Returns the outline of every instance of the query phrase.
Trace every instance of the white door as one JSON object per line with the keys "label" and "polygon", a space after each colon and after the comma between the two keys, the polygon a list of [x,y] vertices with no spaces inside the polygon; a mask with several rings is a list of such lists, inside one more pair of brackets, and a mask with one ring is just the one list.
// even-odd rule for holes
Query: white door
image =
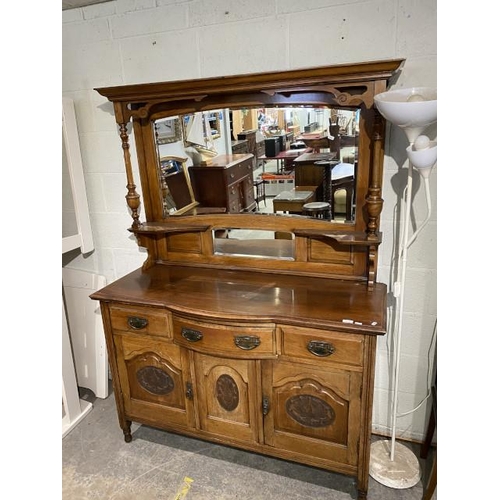
{"label": "white door", "polygon": [[[63,414],[62,423],[63,437],[90,411],[92,405],[79,398],[78,386],[91,389],[97,397],[104,398],[108,396],[107,355],[98,304],[87,297],[91,292],[105,285],[105,279],[101,276],[75,270],[63,269],[62,326],[62,392]],[[85,254],[94,250],[88,205],[85,186],[74,103],[70,98],[62,98],[62,254],[78,249]]]}
{"label": "white door", "polygon": [[92,404],[79,398],[78,388],[73,360],[65,307],[63,302],[62,307],[62,437],[64,438],[83,418],[92,408]]}
{"label": "white door", "polygon": [[78,386],[91,389],[98,398],[106,398],[108,394],[108,361],[103,326],[98,302],[90,299],[89,295],[106,285],[105,277],[87,272],[67,268],[63,268],[62,273],[64,303],[65,303]]}

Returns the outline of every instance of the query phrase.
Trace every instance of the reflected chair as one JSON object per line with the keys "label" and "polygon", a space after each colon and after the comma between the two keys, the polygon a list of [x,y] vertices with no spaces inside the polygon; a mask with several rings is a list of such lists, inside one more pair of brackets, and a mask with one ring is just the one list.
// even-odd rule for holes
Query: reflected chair
{"label": "reflected chair", "polygon": [[346,221],[353,221],[353,209],[352,211],[353,204],[354,182],[354,177],[350,175],[350,177],[332,180],[332,214],[345,213]]}
{"label": "reflected chair", "polygon": [[203,207],[196,201],[187,167],[187,158],[172,156],[164,156],[160,158],[161,185],[164,213],[171,215],[177,215],[194,214],[199,215],[203,214],[226,213],[226,207]]}
{"label": "reflected chair", "polygon": [[335,217],[335,214],[344,213],[346,221],[352,221],[353,219],[354,180],[355,165],[348,163],[340,163],[332,168],[331,178],[332,194],[332,216]]}
{"label": "reflected chair", "polygon": [[187,158],[175,156],[164,156],[159,159],[162,193],[164,208],[164,212],[172,214],[184,208],[192,205],[194,201],[194,197],[186,167]]}
{"label": "reflected chair", "polygon": [[337,123],[333,123],[330,117],[329,133],[328,140],[328,146],[331,152],[336,153],[335,158],[340,159],[341,142],[340,135],[340,127]]}
{"label": "reflected chair", "polygon": [[255,190],[254,197],[255,195],[255,201],[257,205],[257,209],[260,210],[260,201],[263,201],[265,206],[267,206],[266,202],[265,181],[261,178],[260,178],[253,181],[253,185]]}

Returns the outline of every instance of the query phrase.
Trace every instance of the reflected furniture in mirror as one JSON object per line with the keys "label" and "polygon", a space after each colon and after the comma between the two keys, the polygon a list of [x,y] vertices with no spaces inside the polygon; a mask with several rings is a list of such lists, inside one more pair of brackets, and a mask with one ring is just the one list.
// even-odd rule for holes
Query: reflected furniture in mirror
{"label": "reflected furniture in mirror", "polygon": [[220,155],[212,159],[209,163],[189,166],[189,177],[193,188],[195,199],[204,207],[225,207],[227,213],[236,214],[243,212],[250,212],[256,209],[256,202],[254,190],[254,183],[252,175],[255,158],[252,154],[232,154],[228,155]]}
{"label": "reflected furniture in mirror", "polygon": [[183,213],[186,210],[192,210],[194,203],[194,199],[192,189],[189,183],[186,182],[186,166],[187,158],[171,156],[164,156],[159,159],[160,168],[159,168],[164,215],[175,215]]}
{"label": "reflected furniture in mirror", "polygon": [[[383,92],[404,61],[399,59],[286,71],[102,88],[96,90],[112,101],[127,173],[126,200],[132,216],[130,231],[148,254],[143,266],[91,295],[101,303],[119,420],[126,442],[132,441],[132,421],[199,438],[346,474],[356,478],[358,500],[367,498],[376,339],[386,333],[386,285],[377,281],[377,254],[381,239],[379,220],[383,202],[381,196],[385,122],[374,106],[374,95]],[[245,115],[260,118],[259,130],[270,134],[279,129],[296,136],[339,117],[344,110],[356,119],[339,120],[339,131],[354,136],[355,150],[321,151],[333,157],[334,165],[354,158],[351,217],[321,219],[300,215],[298,205],[283,205],[274,214],[256,210],[253,192],[257,165],[252,165],[259,152],[232,155],[220,141],[241,110],[253,110]],[[213,142],[219,155],[202,160],[186,148],[185,182],[195,188],[185,207],[172,213],[165,209],[164,185],[170,178],[164,172],[165,145],[158,146],[154,133],[156,121],[219,110],[221,137]],[[325,167],[309,162],[302,179],[296,164],[290,190],[292,199],[303,188],[314,193],[315,201],[322,201]],[[136,190],[129,141],[132,122],[143,199]],[[203,213],[204,203],[225,205],[226,213]],[[225,191],[225,200],[209,201]],[[219,177],[200,181],[199,175]]]}
{"label": "reflected furniture in mirror", "polygon": [[264,141],[257,141],[257,129],[251,130],[243,130],[237,134],[237,141],[246,141],[247,152],[253,155],[255,163],[259,162],[259,158],[263,155],[264,151]]}
{"label": "reflected furniture in mirror", "polygon": [[347,163],[340,163],[333,168],[331,172],[331,188],[332,210],[334,217],[340,214],[344,215],[346,221],[352,221],[353,217],[352,202],[353,204],[354,184],[355,175],[354,173],[355,165]]}
{"label": "reflected furniture in mirror", "polygon": [[307,203],[316,201],[316,186],[298,186],[289,191],[284,191],[278,194],[273,200],[273,209],[275,213],[280,212],[284,212],[298,215],[303,213],[303,205]]}
{"label": "reflected furniture in mirror", "polygon": [[255,201],[257,206],[256,208],[259,212],[260,208],[260,202],[262,201],[267,208],[265,182],[263,179],[255,179],[257,180],[253,180],[253,184],[255,191]]}

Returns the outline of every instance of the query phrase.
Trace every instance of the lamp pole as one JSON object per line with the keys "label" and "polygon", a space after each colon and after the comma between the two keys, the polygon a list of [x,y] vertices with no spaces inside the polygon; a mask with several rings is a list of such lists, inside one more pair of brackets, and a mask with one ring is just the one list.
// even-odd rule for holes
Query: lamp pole
{"label": "lamp pole", "polygon": [[[431,210],[429,179],[430,172],[437,159],[437,144],[421,133],[437,120],[437,98],[435,89],[421,88],[412,88],[389,91],[375,96],[375,102],[379,111],[387,120],[403,129],[410,144],[407,149],[408,171],[407,183],[404,192],[405,205],[401,245],[398,249],[398,258],[397,279],[394,283],[394,295],[397,300],[397,314],[394,326],[394,366],[392,374],[391,442],[385,440],[374,443],[371,448],[370,475],[379,482],[392,488],[403,489],[412,487],[420,480],[421,472],[418,460],[410,449],[396,441],[396,426],[398,415],[399,381],[403,316],[408,249],[430,218]],[[416,167],[424,179],[428,214],[423,224],[409,237],[413,190],[413,167]]]}

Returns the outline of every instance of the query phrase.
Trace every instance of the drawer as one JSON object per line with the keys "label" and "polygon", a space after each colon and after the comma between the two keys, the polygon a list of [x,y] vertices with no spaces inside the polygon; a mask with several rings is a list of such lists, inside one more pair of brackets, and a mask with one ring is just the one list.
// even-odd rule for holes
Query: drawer
{"label": "drawer", "polygon": [[237,141],[233,141],[232,144],[232,153],[235,154],[248,154],[248,141],[246,140],[241,140]]}
{"label": "drawer", "polygon": [[281,326],[282,336],[282,355],[292,358],[298,358],[315,362],[316,363],[333,363],[358,366],[362,366],[363,362],[363,353],[364,337],[361,335],[351,335],[333,331],[312,329],[288,326]]}
{"label": "drawer", "polygon": [[169,331],[168,322],[168,312],[164,310],[140,306],[136,306],[118,305],[114,304],[110,306],[111,322],[113,329],[123,331],[167,337],[171,336]]}
{"label": "drawer", "polygon": [[208,354],[230,357],[253,359],[272,358],[276,357],[275,329],[273,324],[244,326],[238,325],[211,323],[188,319],[173,315],[173,334],[174,342],[189,349]]}
{"label": "drawer", "polygon": [[228,209],[230,213],[240,213],[241,207],[239,185],[234,184],[228,187]]}
{"label": "drawer", "polygon": [[227,184],[229,185],[235,183],[242,179],[246,176],[251,175],[253,170],[253,157],[251,157],[247,160],[243,161],[240,163],[232,166],[228,168],[226,172]]}
{"label": "drawer", "polygon": [[240,188],[239,184],[234,184],[230,186],[229,186],[227,191],[228,195],[228,199],[230,203],[234,203],[234,202],[239,200],[240,191],[239,186]]}

